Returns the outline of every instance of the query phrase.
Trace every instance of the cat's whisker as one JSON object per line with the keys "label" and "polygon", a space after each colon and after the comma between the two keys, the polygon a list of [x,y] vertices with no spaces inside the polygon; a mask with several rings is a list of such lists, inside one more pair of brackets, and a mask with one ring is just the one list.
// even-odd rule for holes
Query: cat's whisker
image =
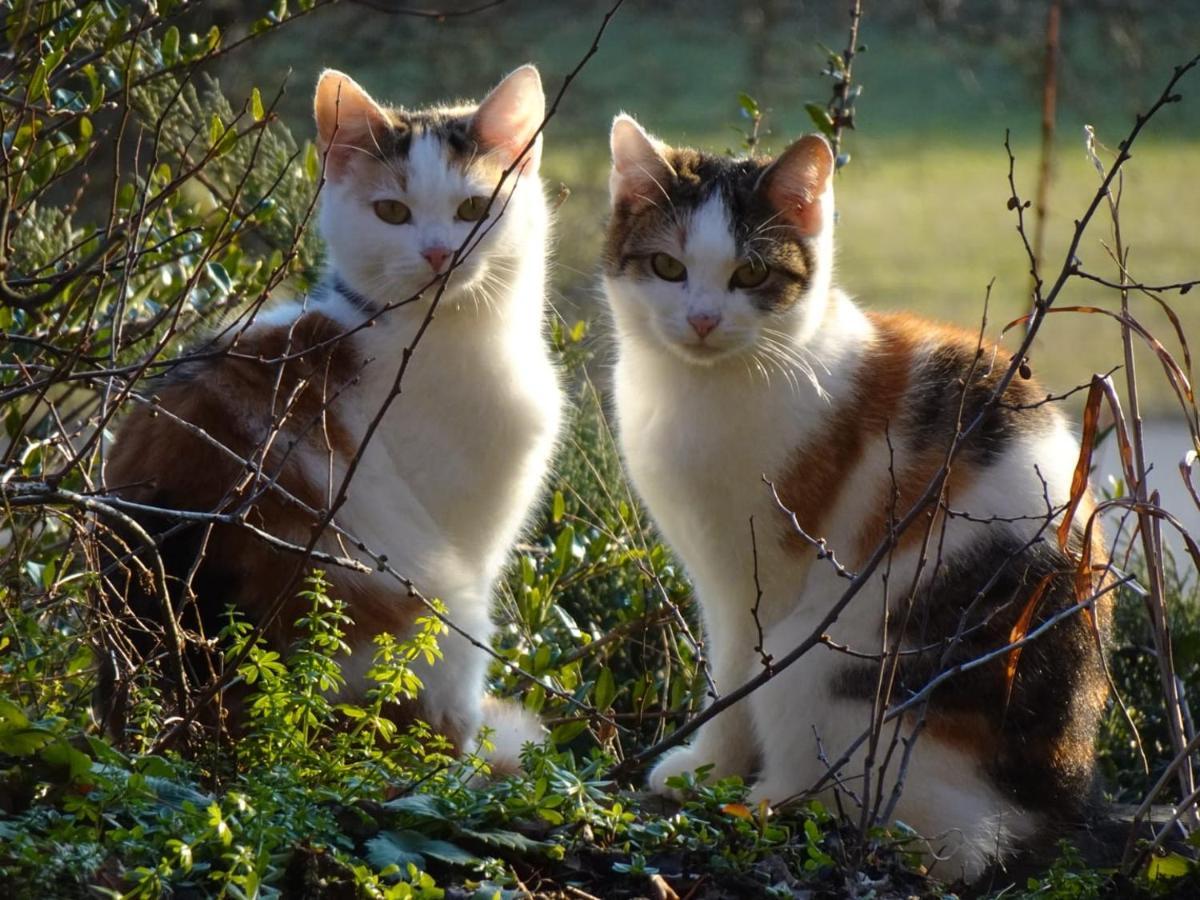
{"label": "cat's whisker", "polygon": [[812,365],[819,366],[826,375],[832,375],[831,371],[823,360],[804,347],[796,345],[793,337],[784,332],[765,326],[762,330],[762,334],[777,338],[779,343],[793,352],[799,354]]}
{"label": "cat's whisker", "polygon": [[819,397],[827,398],[828,396],[808,359],[811,355],[801,348],[788,344],[784,344],[764,335],[760,339],[764,347],[768,348],[776,357],[779,365],[804,376],[812,385]]}
{"label": "cat's whisker", "polygon": [[799,384],[794,371],[795,367],[794,362],[782,354],[780,350],[769,342],[763,342],[760,346],[764,359],[773,367],[779,370],[795,392],[799,391]]}
{"label": "cat's whisker", "polygon": [[[751,232],[750,237],[756,236],[768,229],[774,221],[783,215],[782,211],[776,211],[768,217]],[[773,226],[776,228],[786,228],[790,226]]]}
{"label": "cat's whisker", "polygon": [[795,369],[803,367],[797,365],[795,360],[788,356],[780,348],[768,343],[765,347],[767,353],[767,357],[783,374],[795,393],[800,392],[800,386]]}

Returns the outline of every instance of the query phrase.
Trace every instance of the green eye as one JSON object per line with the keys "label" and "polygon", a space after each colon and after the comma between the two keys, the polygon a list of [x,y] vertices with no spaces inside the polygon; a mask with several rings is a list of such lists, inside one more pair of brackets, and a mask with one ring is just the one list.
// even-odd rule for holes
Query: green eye
{"label": "green eye", "polygon": [[457,217],[462,221],[473,222],[482,218],[487,211],[488,202],[488,198],[483,196],[473,196],[463,201],[458,207],[456,213]]}
{"label": "green eye", "polygon": [[397,200],[379,200],[374,202],[373,207],[376,214],[381,220],[389,224],[398,225],[406,223],[411,219],[411,212],[405,204]]}
{"label": "green eye", "polygon": [[683,281],[686,277],[687,271],[683,263],[668,254],[658,252],[651,257],[651,267],[656,275],[666,281],[675,282]]}
{"label": "green eye", "polygon": [[761,285],[768,277],[770,270],[760,259],[756,258],[744,263],[733,272],[730,281],[730,289],[740,288],[749,289]]}

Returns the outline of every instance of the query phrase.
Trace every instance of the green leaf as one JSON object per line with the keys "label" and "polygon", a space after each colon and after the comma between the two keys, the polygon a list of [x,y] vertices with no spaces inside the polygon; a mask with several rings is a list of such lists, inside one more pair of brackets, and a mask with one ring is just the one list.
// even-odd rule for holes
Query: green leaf
{"label": "green leaf", "polygon": [[553,497],[552,516],[552,521],[556,524],[561,521],[565,512],[565,500],[562,492],[556,490]]}
{"label": "green leaf", "polygon": [[30,721],[22,709],[18,705],[7,699],[0,698],[0,725],[4,725],[11,726],[15,728],[23,728],[28,726]]}
{"label": "green leaf", "polygon": [[1146,875],[1147,879],[1153,882],[1161,878],[1173,879],[1182,877],[1187,875],[1193,863],[1187,858],[1177,853],[1173,853],[1164,857],[1152,856],[1148,865]]}
{"label": "green leaf", "polygon": [[414,793],[385,802],[381,806],[388,811],[404,813],[416,817],[446,822],[450,821],[439,798],[428,794]]}
{"label": "green leaf", "polygon": [[216,262],[211,262],[206,265],[206,272],[209,277],[220,289],[225,294],[229,294],[233,289],[233,284],[229,275],[224,266]]}
{"label": "green leaf", "polygon": [[832,138],[834,134],[834,128],[833,121],[827,110],[822,105],[815,103],[806,103],[805,108],[816,127],[827,137]]}
{"label": "green leaf", "polygon": [[761,110],[756,100],[747,93],[741,92],[738,96],[738,103],[744,113],[752,119],[761,117]]}
{"label": "green leaf", "polygon": [[568,744],[586,729],[587,725],[586,721],[576,721],[563,723],[555,727],[551,732],[550,739],[555,745],[562,746]]}
{"label": "green leaf", "polygon": [[410,864],[424,868],[425,856],[449,865],[472,866],[482,863],[480,859],[466,850],[447,841],[430,838],[415,831],[384,831],[366,843],[366,855],[371,864],[379,868],[394,864],[404,867]]}
{"label": "green leaf", "polygon": [[306,146],[304,161],[304,170],[306,175],[310,180],[315,182],[319,178],[321,167],[321,161],[319,153],[315,143],[309,142]]}
{"label": "green leaf", "polygon": [[238,132],[233,128],[228,128],[221,139],[215,155],[219,157],[229,152],[236,144],[239,139]]}
{"label": "green leaf", "polygon": [[45,98],[48,102],[47,87],[47,80],[48,68],[46,62],[44,61],[38,65],[30,79],[28,84],[27,95],[30,101]]}
{"label": "green leaf", "polygon": [[602,711],[608,710],[617,694],[615,680],[610,668],[606,667],[601,671],[593,693],[593,702],[596,708]]}
{"label": "green leaf", "polygon": [[255,122],[262,121],[265,115],[261,95],[259,90],[256,86],[251,93],[251,111]]}
{"label": "green leaf", "polygon": [[25,756],[36,752],[58,739],[58,735],[42,727],[32,726],[24,728],[17,728],[0,732],[0,751],[16,756]]}
{"label": "green leaf", "polygon": [[500,829],[485,831],[477,831],[464,828],[458,830],[461,836],[470,838],[478,841],[489,847],[510,851],[520,854],[542,853],[555,846],[547,842],[537,841],[515,831]]}
{"label": "green leaf", "polygon": [[68,768],[71,779],[77,779],[90,774],[92,767],[92,760],[88,755],[76,749],[65,741],[61,740],[45,747],[41,752],[40,756],[47,764]]}
{"label": "green leaf", "polygon": [[560,576],[564,573],[571,559],[574,542],[574,527],[566,524],[560,532],[555,541],[555,547],[553,558],[555,575]]}
{"label": "green leaf", "polygon": [[105,51],[109,51],[119,43],[128,31],[129,23],[129,12],[126,10],[121,10],[109,29],[104,41],[104,47]]}
{"label": "green leaf", "polygon": [[171,65],[177,61],[179,56],[179,51],[180,33],[177,27],[171,25],[164,34],[161,43],[161,51],[164,64]]}

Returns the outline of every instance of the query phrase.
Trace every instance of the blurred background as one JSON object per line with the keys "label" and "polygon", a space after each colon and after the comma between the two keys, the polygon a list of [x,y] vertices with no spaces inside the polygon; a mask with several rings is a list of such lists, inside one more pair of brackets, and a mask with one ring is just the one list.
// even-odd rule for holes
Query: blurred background
{"label": "blurred background", "polygon": [[[1096,190],[1100,177],[1085,153],[1084,125],[1094,126],[1105,165],[1135,120],[1158,96],[1174,68],[1200,50],[1200,6],[1193,0],[897,0],[865,3],[854,67],[856,129],[845,133],[841,150],[851,157],[836,179],[840,284],[870,309],[909,309],[976,328],[993,278],[987,333],[998,340],[1004,325],[1029,309],[1031,283],[1027,258],[1010,209],[1005,133],[1010,131],[1019,194],[1034,201],[1042,165],[1047,29],[1052,5],[1059,10],[1043,263],[1051,281],[1061,266],[1072,228]],[[753,125],[740,95],[751,97],[762,114],[759,151],[773,153],[814,126],[805,104],[827,105],[833,89],[827,58],[847,45],[849,0],[628,0],[612,21],[595,55],[571,86],[547,131],[544,175],[550,196],[560,199],[554,305],[565,320],[591,320],[600,361],[609,352],[595,270],[606,207],[607,127],[614,113],[627,110],[665,141],[739,153]],[[551,96],[585,53],[610,3],[603,0],[508,0],[465,16],[480,0],[429,0],[445,17],[395,15],[397,4],[380,1],[326,8],[287,25],[245,54],[233,53],[214,72],[235,104],[257,85],[266,98],[286,84],[280,112],[299,140],[311,136],[311,89],[322,67],[343,68],[380,99],[413,107],[481,94],[516,65],[529,60],[539,65]],[[1153,121],[1126,168],[1120,218],[1132,278],[1164,285],[1200,276],[1200,78],[1182,84],[1186,102],[1168,107]],[[1122,363],[1119,327],[1113,319],[1075,314],[1050,316],[1030,361],[1037,378],[1057,393]],[[1164,491],[1182,491],[1175,467],[1190,445],[1186,431],[1166,419],[1180,408],[1152,353],[1138,355],[1150,450]],[[1086,270],[1116,281],[1110,218],[1098,214],[1078,253]],[[1168,316],[1154,299],[1134,294],[1131,311],[1174,353],[1180,342]],[[1058,303],[1120,308],[1118,293],[1075,279]],[[1200,293],[1167,293],[1186,336],[1200,335]],[[202,14],[234,32],[249,22],[243,3],[206,4]],[[1084,397],[1080,393],[1065,408],[1078,419]],[[1116,470],[1112,446],[1101,470]],[[1006,341],[1015,347],[1019,328]]]}

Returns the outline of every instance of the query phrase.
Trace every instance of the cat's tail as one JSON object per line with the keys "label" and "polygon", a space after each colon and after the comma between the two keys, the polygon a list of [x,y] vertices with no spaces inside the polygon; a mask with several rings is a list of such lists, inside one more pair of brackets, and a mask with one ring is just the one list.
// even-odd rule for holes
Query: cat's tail
{"label": "cat's tail", "polygon": [[537,716],[513,701],[486,695],[482,707],[482,724],[491,730],[490,741],[494,749],[485,755],[495,777],[521,773],[520,753],[528,742],[540,743],[546,738],[546,731]]}

